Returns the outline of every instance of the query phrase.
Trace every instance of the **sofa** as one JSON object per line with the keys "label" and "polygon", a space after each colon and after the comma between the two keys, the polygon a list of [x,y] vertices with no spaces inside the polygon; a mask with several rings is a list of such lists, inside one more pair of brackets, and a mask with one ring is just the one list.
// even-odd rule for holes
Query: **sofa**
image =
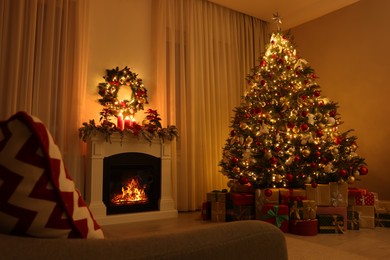
{"label": "sofa", "polygon": [[283,233],[273,225],[262,221],[241,221],[182,228],[176,230],[134,235],[123,236],[123,232],[110,232],[110,226],[100,227],[77,189],[64,164],[61,153],[45,125],[37,118],[22,111],[12,116],[7,121],[0,121],[0,259],[158,259],[287,259],[286,243]]}
{"label": "sofa", "polygon": [[[107,237],[103,239],[56,239],[20,237],[8,235],[0,235],[0,259],[7,259],[94,259],[196,259],[288,259],[284,234],[276,227],[266,222],[251,220],[219,223],[173,232],[164,232],[125,238]],[[109,226],[103,226],[103,230],[109,228]]]}

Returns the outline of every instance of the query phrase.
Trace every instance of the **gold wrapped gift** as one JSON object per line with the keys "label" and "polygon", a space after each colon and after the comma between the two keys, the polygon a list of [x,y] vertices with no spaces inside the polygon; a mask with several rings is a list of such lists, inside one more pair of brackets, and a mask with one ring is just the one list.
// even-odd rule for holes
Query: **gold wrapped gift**
{"label": "gold wrapped gift", "polygon": [[360,228],[375,228],[375,213],[374,206],[351,206],[349,209],[353,211],[357,211],[359,214],[359,224]]}
{"label": "gold wrapped gift", "polygon": [[318,207],[319,206],[329,206],[331,205],[330,186],[329,184],[320,184],[315,188],[312,187],[311,184],[306,184],[306,196],[308,200],[312,200],[316,201]]}
{"label": "gold wrapped gift", "polygon": [[331,204],[329,205],[337,207],[340,206],[344,207],[348,206],[348,184],[345,182],[341,183],[335,182],[330,182],[329,184],[331,199]]}
{"label": "gold wrapped gift", "polygon": [[317,204],[315,200],[302,200],[303,206],[303,218],[304,220],[311,219],[316,219],[317,208]]}

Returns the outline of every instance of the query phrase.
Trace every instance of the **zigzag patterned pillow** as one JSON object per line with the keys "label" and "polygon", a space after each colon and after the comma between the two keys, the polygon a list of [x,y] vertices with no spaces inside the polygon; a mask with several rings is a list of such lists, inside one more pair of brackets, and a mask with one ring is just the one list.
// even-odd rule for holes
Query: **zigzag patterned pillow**
{"label": "zigzag patterned pillow", "polygon": [[104,238],[103,232],[94,219],[89,209],[76,188],[73,181],[65,169],[61,154],[51,135],[40,120],[23,112],[18,112],[8,120],[0,123],[0,232],[3,233],[22,236],[52,238]]}

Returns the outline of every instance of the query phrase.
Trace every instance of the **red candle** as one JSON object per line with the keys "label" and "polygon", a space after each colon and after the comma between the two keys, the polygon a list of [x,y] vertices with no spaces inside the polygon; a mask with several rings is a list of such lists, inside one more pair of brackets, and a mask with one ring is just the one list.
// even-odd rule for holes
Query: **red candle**
{"label": "red candle", "polygon": [[131,121],[128,115],[127,117],[126,115],[124,123],[125,128],[130,128],[131,124]]}
{"label": "red candle", "polygon": [[122,114],[119,114],[118,116],[117,127],[121,130],[125,129],[124,128],[124,123]]}

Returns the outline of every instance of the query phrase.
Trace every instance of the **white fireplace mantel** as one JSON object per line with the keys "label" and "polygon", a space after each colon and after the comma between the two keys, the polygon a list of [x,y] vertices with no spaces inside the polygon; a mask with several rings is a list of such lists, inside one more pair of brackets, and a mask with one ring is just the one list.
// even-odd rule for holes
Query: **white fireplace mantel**
{"label": "white fireplace mantel", "polygon": [[[86,201],[96,221],[101,225],[105,225],[132,222],[161,219],[168,218],[177,217],[177,211],[173,197],[173,191],[172,187],[173,181],[171,171],[171,144],[168,140],[163,142],[159,139],[155,139],[150,143],[144,139],[129,135],[124,136],[122,141],[119,134],[113,134],[109,142],[106,141],[103,136],[99,135],[91,138],[87,143],[87,155],[86,184]],[[161,159],[161,195],[159,203],[159,210],[142,212],[120,214],[106,215],[106,207],[103,201],[103,159],[109,156],[122,153],[127,153],[129,152],[135,152],[148,154]]]}

